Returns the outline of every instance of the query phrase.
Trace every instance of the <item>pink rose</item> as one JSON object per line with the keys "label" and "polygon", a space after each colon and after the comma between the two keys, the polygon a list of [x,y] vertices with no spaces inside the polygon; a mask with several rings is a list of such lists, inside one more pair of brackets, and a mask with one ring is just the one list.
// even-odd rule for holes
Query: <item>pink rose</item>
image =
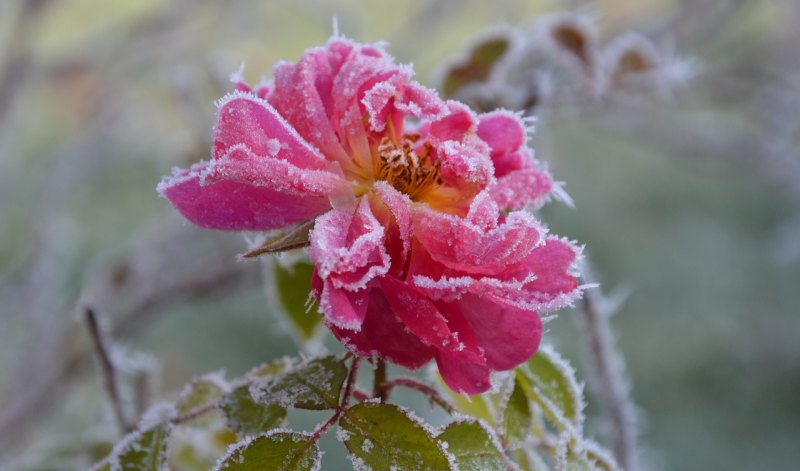
{"label": "pink rose", "polygon": [[553,187],[551,176],[539,167],[526,143],[526,130],[518,115],[500,110],[478,116],[461,103],[441,100],[435,92],[413,81],[410,67],[397,65],[381,48],[334,37],[324,46],[308,50],[297,64],[281,62],[274,68],[275,83],[253,90],[241,81],[236,91],[220,100],[211,160],[179,171],[159,185],[159,191],[190,221],[202,227],[226,230],[269,230],[315,218],[310,240],[310,257],[316,267],[312,287],[328,326],[347,348],[361,355],[377,355],[413,370],[435,358],[442,377],[453,390],[471,395],[490,388],[490,372],[513,369],[537,351],[542,331],[540,314],[566,306],[582,294],[571,268],[579,250],[570,242],[546,235],[546,231],[525,208],[542,205]]}

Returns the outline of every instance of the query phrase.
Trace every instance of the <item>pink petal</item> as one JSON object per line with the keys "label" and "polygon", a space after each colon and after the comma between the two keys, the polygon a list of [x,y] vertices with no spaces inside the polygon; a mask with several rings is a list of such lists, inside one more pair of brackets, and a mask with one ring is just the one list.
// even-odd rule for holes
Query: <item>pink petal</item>
{"label": "pink petal", "polygon": [[573,265],[579,252],[578,248],[569,242],[552,236],[533,251],[523,260],[507,269],[494,282],[484,279],[480,281],[482,291],[507,304],[511,304],[526,310],[540,312],[549,312],[569,305],[581,295],[577,277],[573,274]]}
{"label": "pink petal", "polygon": [[245,145],[256,155],[264,157],[274,157],[288,162],[297,167],[305,169],[323,169],[330,166],[323,155],[300,136],[294,128],[281,117],[275,109],[265,101],[250,93],[234,92],[221,99],[218,103],[219,109],[214,132],[214,143],[212,154],[215,159],[228,153],[230,148],[239,145]]}
{"label": "pink petal", "polygon": [[484,365],[475,364],[464,361],[462,357],[454,353],[442,350],[437,350],[435,354],[436,361],[439,372],[445,382],[452,390],[461,394],[476,395],[487,391],[491,388],[490,369]]}
{"label": "pink petal", "polygon": [[158,191],[164,196],[191,222],[205,228],[225,230],[263,230],[277,228],[310,219],[329,209],[328,193],[340,185],[341,180],[333,174],[323,171],[300,170],[287,162],[271,158],[261,158],[253,154],[242,145],[231,148],[229,153],[211,162],[201,163],[159,183]]}
{"label": "pink petal", "polygon": [[478,342],[484,351],[488,366],[493,370],[506,370],[511,369],[530,358],[537,350],[541,339],[542,331],[541,320],[537,314],[474,295],[468,294],[461,299],[458,303],[464,316],[470,324],[477,337]]}
{"label": "pink petal", "polygon": [[465,351],[466,344],[460,343],[458,336],[453,334],[448,326],[448,321],[442,315],[432,301],[409,285],[392,277],[382,277],[379,282],[385,298],[394,313],[413,335],[417,336],[424,344],[439,349],[463,352],[464,356],[470,358],[474,361],[482,361],[475,344],[472,350]]}
{"label": "pink petal", "polygon": [[325,48],[316,48],[308,51],[296,65],[286,62],[279,63],[274,69],[275,83],[274,88],[269,97],[269,101],[288,122],[309,142],[318,148],[331,160],[346,161],[349,157],[340,142],[330,116],[333,104],[331,89],[334,77],[341,65],[342,59]]}
{"label": "pink petal", "polygon": [[334,325],[338,328],[357,331],[361,329],[366,314],[368,290],[350,291],[334,287],[332,283],[325,280],[321,294],[319,295],[320,309],[329,323]]}
{"label": "pink petal", "polygon": [[[427,363],[433,357],[433,350],[420,341],[418,337],[407,331],[406,327],[394,314],[382,292],[377,289],[371,289],[369,297],[369,304],[364,322],[358,335],[352,335],[351,343],[354,343],[362,348],[370,344],[378,354],[393,362],[410,369],[415,369]],[[351,332],[334,331],[337,337],[341,334],[349,335]]]}
{"label": "pink petal", "polygon": [[448,141],[461,141],[466,133],[475,132],[477,124],[477,118],[473,111],[461,103],[451,100],[447,102],[447,110],[442,117],[432,122],[428,130],[428,138],[436,145]]}
{"label": "pink petal", "polygon": [[549,173],[534,167],[531,167],[511,172],[500,178],[489,188],[492,197],[503,210],[518,210],[529,206],[540,207],[546,200],[553,187],[553,182]]}
{"label": "pink petal", "polygon": [[480,115],[477,131],[479,137],[491,147],[491,157],[493,161],[497,177],[501,177],[510,171],[520,169],[522,162],[517,151],[526,144],[526,130],[520,118],[515,114],[506,110],[499,110]]}
{"label": "pink petal", "polygon": [[310,236],[311,245],[309,254],[322,280],[330,279],[336,287],[351,290],[363,289],[370,280],[387,272],[391,262],[390,258],[384,247],[384,228],[372,213],[368,202],[360,199],[356,204],[348,208],[332,210],[318,218]]}
{"label": "pink petal", "polygon": [[327,196],[335,192],[344,191],[347,187],[347,182],[337,174],[324,170],[312,170],[299,168],[286,161],[274,158],[257,156],[244,145],[239,144],[229,148],[228,153],[215,160],[211,161],[203,175],[202,185],[228,180],[263,187],[268,187],[274,190],[293,194],[313,196]]}
{"label": "pink petal", "polygon": [[437,149],[438,160],[442,177],[453,186],[464,186],[470,184],[482,189],[494,182],[494,169],[487,145],[479,139],[475,138],[460,142],[453,140],[443,142]]}
{"label": "pink petal", "polygon": [[[501,272],[508,266],[521,260],[537,245],[544,231],[539,226],[532,216],[523,212],[512,212],[502,223],[487,231],[486,221],[482,219],[480,227],[466,219],[421,207],[414,212],[414,223],[415,235],[433,259],[452,269],[470,273],[479,273],[491,275]],[[479,197],[473,203],[473,207],[487,203],[485,198]]]}
{"label": "pink petal", "polygon": [[[373,211],[387,232],[387,251],[391,254],[393,262],[403,267],[411,247],[413,231],[411,215],[411,201],[408,196],[399,192],[386,182],[378,181],[373,184],[373,190],[379,199],[372,206]],[[398,246],[397,249],[388,245]]]}

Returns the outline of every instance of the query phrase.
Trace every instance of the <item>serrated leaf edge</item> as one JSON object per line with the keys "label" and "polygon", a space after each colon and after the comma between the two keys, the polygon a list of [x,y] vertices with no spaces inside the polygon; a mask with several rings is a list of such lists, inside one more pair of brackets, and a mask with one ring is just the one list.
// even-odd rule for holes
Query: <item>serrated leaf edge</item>
{"label": "serrated leaf edge", "polygon": [[[292,430],[284,428],[277,428],[261,434],[247,437],[229,446],[225,454],[218,459],[214,466],[210,471],[224,471],[223,464],[237,452],[251,445],[254,441],[265,438],[270,438],[277,434],[283,434],[298,435],[308,439],[313,438],[312,434]],[[311,445],[316,446],[315,455],[315,462],[312,471],[319,471],[321,468],[321,460],[322,454],[316,442]]]}

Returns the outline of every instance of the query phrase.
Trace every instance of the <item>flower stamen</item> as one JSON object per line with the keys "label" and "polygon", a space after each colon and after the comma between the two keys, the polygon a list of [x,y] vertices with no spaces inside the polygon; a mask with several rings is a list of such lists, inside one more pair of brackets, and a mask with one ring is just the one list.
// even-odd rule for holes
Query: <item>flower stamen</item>
{"label": "flower stamen", "polygon": [[419,150],[415,149],[415,145],[421,136],[417,134],[405,134],[398,143],[392,140],[387,136],[383,137],[377,148],[376,170],[375,175],[377,179],[385,181],[414,201],[418,201],[430,190],[442,184],[438,163],[431,161],[431,145],[425,142]]}

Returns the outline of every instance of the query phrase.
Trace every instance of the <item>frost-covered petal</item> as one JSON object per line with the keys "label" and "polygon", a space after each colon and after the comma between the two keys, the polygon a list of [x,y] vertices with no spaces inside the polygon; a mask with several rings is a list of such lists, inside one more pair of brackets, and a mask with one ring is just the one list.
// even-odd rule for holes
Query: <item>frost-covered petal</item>
{"label": "frost-covered petal", "polygon": [[459,335],[451,331],[446,318],[439,311],[436,305],[423,294],[415,290],[412,286],[391,277],[383,277],[379,281],[382,292],[393,312],[413,335],[417,336],[423,343],[433,348],[458,352],[462,352],[463,356],[477,362],[482,361],[475,342],[469,345],[459,341]]}
{"label": "frost-covered petal", "polygon": [[256,155],[246,146],[240,144],[230,147],[225,155],[210,162],[202,176],[201,184],[205,185],[224,180],[234,181],[262,187],[268,187],[274,190],[294,194],[313,196],[326,196],[344,189],[347,185],[346,181],[336,174],[325,170],[314,170],[298,168],[288,161],[269,157],[261,157]]}
{"label": "frost-covered petal", "polygon": [[528,206],[539,207],[544,203],[554,186],[552,178],[548,172],[533,167],[514,171],[496,180],[489,190],[493,198],[501,208],[508,210],[519,210]]}
{"label": "frost-covered petal", "polygon": [[541,339],[542,331],[541,319],[536,313],[524,310],[472,294],[467,294],[458,303],[461,311],[471,326],[481,347],[483,348],[488,366],[493,370],[507,370],[515,367],[529,358],[537,351]]}
{"label": "frost-covered petal", "polygon": [[406,326],[397,317],[389,305],[383,293],[378,289],[370,289],[369,294],[367,312],[360,331],[356,332],[342,329],[332,329],[335,335],[342,340],[345,345],[358,353],[374,352],[395,363],[410,369],[415,369],[427,363],[433,357],[433,349],[426,345],[415,335],[409,332]]}
{"label": "frost-covered petal", "polygon": [[352,291],[335,287],[330,281],[324,281],[322,291],[318,296],[320,305],[320,309],[328,322],[342,329],[355,330],[360,330],[364,320],[367,308],[367,297],[368,293],[366,290]]}
{"label": "frost-covered petal", "polygon": [[433,259],[449,268],[469,273],[495,274],[504,270],[510,265],[516,263],[526,256],[539,242],[544,231],[529,214],[522,212],[510,213],[501,224],[487,230],[485,210],[476,208],[492,204],[491,199],[484,194],[476,198],[470,212],[480,214],[477,220],[482,225],[477,225],[467,219],[425,208],[418,208],[414,214],[415,235]]}
{"label": "frost-covered petal", "polygon": [[442,177],[453,186],[461,187],[473,185],[481,189],[494,182],[494,168],[491,160],[488,155],[489,153],[487,145],[479,139],[473,138],[462,141],[449,140],[442,143],[437,149],[438,160]]}
{"label": "frost-covered petal", "polygon": [[343,183],[337,175],[321,170],[302,170],[285,161],[269,158],[260,158],[240,144],[220,158],[195,165],[187,170],[178,171],[173,177],[166,179],[159,184],[158,191],[169,200],[182,215],[195,224],[205,228],[225,230],[264,230],[277,228],[312,218],[326,211],[330,206],[328,195]]}
{"label": "frost-covered petal", "polygon": [[321,153],[298,134],[296,130],[270,105],[264,100],[250,93],[238,91],[225,96],[218,103],[219,109],[213,135],[214,141],[212,156],[218,158],[227,154],[232,147],[245,144],[255,155],[286,160],[298,168],[309,169],[322,169],[329,168],[329,164]]}
{"label": "frost-covered petal", "polygon": [[477,130],[477,135],[491,147],[491,157],[494,163],[496,177],[501,177],[511,171],[521,169],[523,164],[517,151],[526,144],[526,130],[524,124],[516,114],[506,110],[498,110],[480,115]]}
{"label": "frost-covered petal", "polygon": [[318,218],[310,236],[311,245],[309,254],[322,280],[330,279],[335,287],[356,290],[365,288],[370,280],[387,272],[392,262],[384,246],[384,228],[372,213],[369,203],[364,200],[360,200],[350,207],[332,210]]}
{"label": "frost-covered petal", "polygon": [[331,91],[334,77],[341,65],[341,58],[327,49],[321,47],[308,50],[297,64],[282,62],[274,67],[275,85],[268,99],[283,117],[292,124],[299,134],[322,151],[329,159],[343,161],[348,159],[347,153],[340,143],[329,115],[331,111],[333,98]]}
{"label": "frost-covered petal", "polygon": [[427,129],[427,134],[429,139],[434,145],[438,145],[447,141],[461,141],[467,133],[475,133],[478,120],[474,112],[465,105],[459,102],[450,100],[446,102],[447,109],[440,118],[431,121]]}
{"label": "frost-covered petal", "polygon": [[471,363],[465,362],[461,356],[453,352],[438,350],[435,355],[437,366],[440,374],[445,382],[452,390],[460,393],[469,395],[480,394],[487,391],[491,388],[490,369],[485,365]]}
{"label": "frost-covered petal", "polygon": [[573,267],[580,250],[570,242],[551,236],[541,245],[535,249],[523,260],[509,267],[506,271],[494,278],[486,277],[473,285],[472,291],[485,295],[522,309],[541,313],[556,310],[569,305],[581,296],[581,291]]}
{"label": "frost-covered petal", "polygon": [[408,196],[399,192],[386,182],[379,181],[374,184],[373,188],[376,198],[370,198],[372,210],[387,232],[386,237],[387,251],[391,256],[394,264],[399,264],[402,269],[411,247],[413,231],[411,215],[411,201]]}

